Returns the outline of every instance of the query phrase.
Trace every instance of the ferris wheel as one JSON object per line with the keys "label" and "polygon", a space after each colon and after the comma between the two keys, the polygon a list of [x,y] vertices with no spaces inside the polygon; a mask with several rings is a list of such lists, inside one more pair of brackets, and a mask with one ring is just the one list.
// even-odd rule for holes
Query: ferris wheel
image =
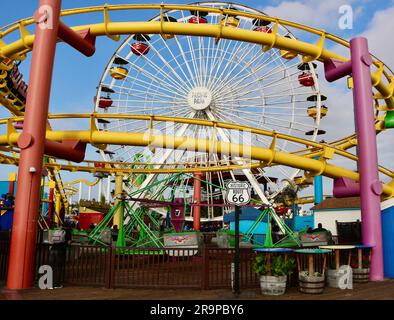
{"label": "ferris wheel", "polygon": [[[328,112],[322,101],[326,99],[320,92],[316,64],[303,62],[294,52],[275,49],[267,50],[258,45],[246,42],[197,36],[161,34],[132,34],[121,45],[110,60],[100,81],[95,102],[95,113],[134,114],[203,119],[274,131],[298,137],[316,140],[324,131],[319,128],[321,120]],[[132,162],[141,155],[155,163],[175,163],[179,166],[185,165],[198,167],[203,163],[221,163],[226,161],[239,164],[247,163],[247,159],[236,156],[232,158],[204,152],[172,150],[144,147],[114,146],[99,151],[106,161]],[[262,169],[242,169],[224,173],[207,174],[206,178],[222,186],[229,179],[249,181],[253,187],[256,194],[263,202],[267,202],[268,190],[274,195],[282,189],[285,181],[294,179],[299,174],[299,170],[281,166],[275,166]],[[165,21],[192,24],[217,24],[261,32],[272,33],[274,25],[266,21],[234,15],[175,10],[162,13]],[[215,135],[216,139],[226,142],[233,142],[240,137],[225,129],[215,129],[192,124],[167,122],[155,125],[155,130],[174,135],[208,139]],[[100,130],[146,132],[150,125],[149,121],[141,120],[112,119],[108,120],[98,120],[97,125]],[[201,2],[196,5],[260,14],[264,13],[242,5],[219,2]],[[245,133],[243,143],[268,148],[272,141],[259,135]],[[299,144],[284,140],[277,143],[277,150],[292,152],[299,150]],[[287,29],[279,25],[278,33],[285,37],[295,38]],[[145,179],[145,186],[158,178],[152,174]],[[156,16],[151,21],[160,21],[160,16]],[[213,196],[207,189],[207,197]]]}

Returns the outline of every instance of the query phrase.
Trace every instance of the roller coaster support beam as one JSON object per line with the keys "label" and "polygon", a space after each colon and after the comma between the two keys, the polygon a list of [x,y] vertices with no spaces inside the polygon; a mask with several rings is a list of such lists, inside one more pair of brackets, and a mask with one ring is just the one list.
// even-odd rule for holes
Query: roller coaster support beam
{"label": "roller coaster support beam", "polygon": [[[121,202],[120,198],[122,194],[123,188],[123,176],[122,174],[118,174],[115,178],[115,197],[117,198],[114,203],[115,207]],[[123,220],[121,216],[122,212],[121,207],[119,207],[113,218],[113,225],[117,225],[119,230],[121,221]]]}
{"label": "roller coaster support beam", "polygon": [[81,30],[83,31],[76,32],[66,25],[60,21],[59,24],[58,35],[60,39],[67,43],[78,51],[85,55],[85,56],[90,57],[95,54],[95,45],[96,37],[91,35],[89,29]]}
{"label": "roller coaster support beam", "polygon": [[194,174],[193,195],[193,203],[196,204],[193,208],[193,227],[195,231],[199,231],[200,229],[201,213],[201,205],[200,207],[201,199],[201,186],[202,172],[195,172]]}
{"label": "roller coaster support beam", "polygon": [[40,0],[38,12],[43,17],[36,27],[36,34],[32,56],[29,86],[27,98],[23,132],[18,142],[21,152],[18,175],[17,193],[15,209],[7,283],[8,289],[23,289],[32,287],[33,283],[34,262],[36,243],[37,223],[40,201],[40,189],[46,129],[53,69],[58,32],[59,19],[61,8],[61,0]]}
{"label": "roller coaster support beam", "polygon": [[378,175],[377,148],[374,115],[374,102],[371,87],[371,66],[373,61],[368,48],[368,42],[366,38],[359,37],[350,40],[351,60],[351,69],[349,62],[335,67],[335,65],[327,63],[325,65],[327,80],[332,81],[343,77],[352,73],[354,86],[353,92],[355,113],[356,131],[358,142],[357,151],[359,159],[358,164],[358,170],[360,174],[360,189],[362,220],[362,235],[364,244],[373,246],[371,264],[370,281],[380,281],[384,280],[382,237],[381,217],[380,196],[383,190]]}
{"label": "roller coaster support beam", "polygon": [[54,157],[75,162],[79,163],[83,161],[85,158],[86,147],[86,143],[83,143],[79,140],[64,140],[61,142],[46,140],[44,146],[45,154]]}

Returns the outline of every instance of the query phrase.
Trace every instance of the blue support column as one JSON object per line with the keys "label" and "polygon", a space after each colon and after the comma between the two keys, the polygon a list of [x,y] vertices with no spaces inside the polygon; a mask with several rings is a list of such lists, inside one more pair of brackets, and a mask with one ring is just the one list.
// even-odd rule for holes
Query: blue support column
{"label": "blue support column", "polygon": [[315,202],[315,206],[323,201],[323,177],[321,176],[315,176],[314,179],[314,188]]}
{"label": "blue support column", "polygon": [[[323,200],[323,177],[321,176],[315,176],[314,179],[314,187],[315,205],[320,204]],[[318,161],[319,157],[318,157],[313,158]]]}

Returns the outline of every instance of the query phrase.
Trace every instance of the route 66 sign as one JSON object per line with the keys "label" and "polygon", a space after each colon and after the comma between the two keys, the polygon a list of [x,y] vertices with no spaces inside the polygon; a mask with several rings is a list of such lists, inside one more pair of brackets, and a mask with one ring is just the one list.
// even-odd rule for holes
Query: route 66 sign
{"label": "route 66 sign", "polygon": [[251,188],[250,184],[246,182],[233,181],[226,183],[227,190],[226,195],[226,199],[228,203],[236,205],[240,205],[247,204],[250,202],[251,196]]}

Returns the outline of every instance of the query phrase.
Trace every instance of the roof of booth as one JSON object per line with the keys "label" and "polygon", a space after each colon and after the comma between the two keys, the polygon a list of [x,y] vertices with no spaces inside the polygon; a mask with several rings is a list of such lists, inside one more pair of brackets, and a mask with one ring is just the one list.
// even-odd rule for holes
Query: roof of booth
{"label": "roof of booth", "polygon": [[319,204],[311,208],[315,211],[320,211],[338,209],[360,209],[360,197],[350,197],[346,198],[327,198],[324,200]]}

